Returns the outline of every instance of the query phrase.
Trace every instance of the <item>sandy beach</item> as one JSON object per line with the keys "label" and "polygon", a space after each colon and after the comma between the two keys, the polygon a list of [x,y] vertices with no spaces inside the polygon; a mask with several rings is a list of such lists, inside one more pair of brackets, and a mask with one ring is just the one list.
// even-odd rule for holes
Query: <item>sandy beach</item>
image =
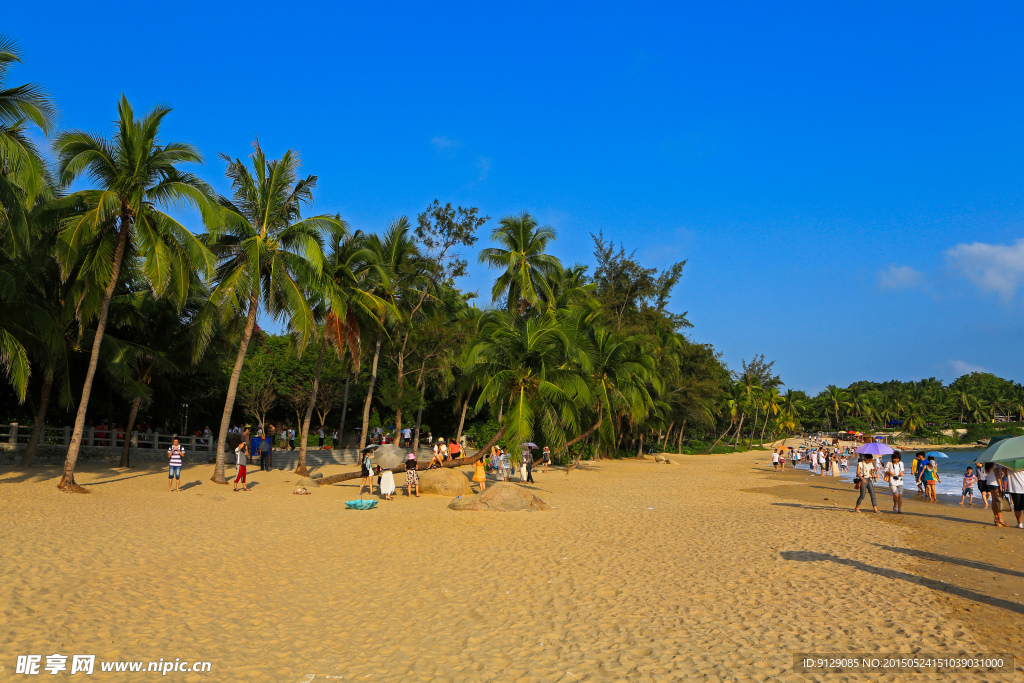
{"label": "sandy beach", "polygon": [[[185,465],[181,493],[168,494],[165,468],[80,468],[77,479],[93,492],[86,496],[59,493],[57,468],[0,468],[0,679],[22,680],[13,670],[20,654],[94,654],[100,660],[198,660],[211,662],[209,673],[169,673],[166,680],[296,682],[364,679],[380,681],[965,680],[953,673],[799,673],[793,655],[1015,653],[1017,671],[967,676],[973,680],[1020,681],[1024,675],[1024,531],[992,527],[990,511],[907,500],[905,515],[851,514],[856,493],[803,472],[773,474],[769,451],[722,456],[674,456],[674,466],[645,461],[604,461],[538,475],[532,490],[554,508],[546,513],[450,512],[443,497],[399,498],[366,512],[345,510],[344,501],[356,497],[358,481],[322,488],[310,496],[291,495],[296,476],[284,471],[250,473],[251,494],[210,483],[211,465]],[[96,680],[138,680],[144,676],[96,671]]]}

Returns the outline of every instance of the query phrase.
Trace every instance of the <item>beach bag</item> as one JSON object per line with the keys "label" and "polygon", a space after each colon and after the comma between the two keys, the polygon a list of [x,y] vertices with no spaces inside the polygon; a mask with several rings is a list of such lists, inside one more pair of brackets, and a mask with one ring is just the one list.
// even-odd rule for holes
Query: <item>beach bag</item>
{"label": "beach bag", "polygon": [[856,477],[853,481],[855,489],[856,490],[860,490],[862,483],[862,481],[860,477]]}

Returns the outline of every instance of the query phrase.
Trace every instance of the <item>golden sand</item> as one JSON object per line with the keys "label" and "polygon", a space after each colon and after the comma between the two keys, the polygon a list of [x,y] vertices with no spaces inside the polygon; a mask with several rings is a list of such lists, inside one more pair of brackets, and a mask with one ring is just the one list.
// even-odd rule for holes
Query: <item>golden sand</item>
{"label": "golden sand", "polygon": [[[939,559],[917,554],[926,531],[891,515],[849,514],[856,495],[848,490],[815,489],[822,481],[803,474],[774,475],[764,452],[721,456],[676,456],[677,465],[612,460],[538,475],[532,490],[555,509],[536,513],[451,512],[444,497],[398,498],[369,512],[345,510],[344,501],[356,497],[358,481],[321,489],[311,496],[291,495],[297,477],[285,471],[250,473],[251,494],[209,483],[212,465],[185,466],[182,493],[168,494],[165,468],[83,468],[77,479],[93,492],[87,496],[59,493],[57,468],[0,468],[0,679],[33,679],[13,675],[17,654],[96,654],[98,660],[205,660],[213,663],[210,674],[170,673],[167,681],[375,681],[959,680],[947,673],[813,676],[794,672],[793,653],[1018,653],[1017,672],[985,675],[987,681],[1022,680],[1020,633],[1024,624],[1024,531],[984,527],[989,511],[941,508],[910,500],[906,511],[935,517],[947,536],[963,535],[986,550],[984,570],[958,563],[939,546],[928,549]],[[964,574],[963,587],[989,600],[985,603],[939,587],[939,579],[955,586],[957,572]],[[95,680],[141,680],[155,676],[96,672]],[[950,551],[975,564],[978,554],[963,544]],[[993,575],[1002,581],[999,595],[989,594]]]}

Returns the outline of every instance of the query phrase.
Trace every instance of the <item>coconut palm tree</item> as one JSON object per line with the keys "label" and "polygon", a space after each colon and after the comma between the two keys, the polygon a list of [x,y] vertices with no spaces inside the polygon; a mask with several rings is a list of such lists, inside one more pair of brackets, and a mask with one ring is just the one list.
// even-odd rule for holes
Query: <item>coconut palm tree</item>
{"label": "coconut palm tree", "polygon": [[765,421],[762,427],[760,438],[760,445],[763,446],[765,430],[768,422],[771,416],[776,416],[779,414],[781,405],[781,395],[776,387],[768,387],[762,391],[761,397],[762,403],[766,413]]}
{"label": "coconut palm tree", "polygon": [[36,145],[28,134],[27,125],[34,125],[45,135],[50,135],[56,123],[57,115],[56,106],[46,91],[39,84],[29,83],[6,88],[6,79],[11,66],[21,62],[20,50],[16,42],[8,36],[0,34],[0,174],[11,177],[26,190],[32,199],[38,194],[52,190],[48,169]]}
{"label": "coconut palm tree", "polygon": [[216,205],[203,214],[209,232],[205,237],[217,259],[216,283],[211,292],[209,303],[197,320],[197,354],[202,352],[212,333],[217,315],[223,310],[245,315],[246,321],[230,378],[219,431],[216,460],[212,481],[224,484],[225,447],[242,368],[261,306],[272,319],[286,318],[301,350],[317,332],[316,318],[307,298],[310,286],[319,281],[324,264],[322,232],[342,225],[337,217],[325,214],[302,219],[302,208],[312,205],[317,176],[298,177],[301,166],[298,153],[288,149],[280,159],[269,160],[256,139],[250,156],[251,170],[242,159],[219,155],[227,163],[226,174],[232,185],[232,198],[219,197]]}
{"label": "coconut palm tree", "polygon": [[496,410],[503,402],[508,405],[498,432],[479,452],[485,452],[503,437],[514,446],[531,440],[539,427],[555,449],[565,448],[569,436],[579,432],[579,406],[593,405],[593,397],[583,373],[570,360],[576,353],[570,331],[553,316],[522,316],[506,311],[494,311],[486,314],[481,324],[481,332],[471,351],[471,362],[480,367],[481,393],[477,402],[477,411],[487,405]]}
{"label": "coconut palm tree", "polygon": [[306,459],[308,436],[312,414],[316,404],[324,358],[328,345],[332,344],[340,359],[347,351],[351,357],[353,366],[358,367],[360,363],[361,331],[367,327],[379,325],[379,321],[391,307],[389,303],[367,290],[382,277],[381,268],[373,251],[366,248],[361,234],[351,235],[344,221],[337,215],[334,224],[327,229],[327,254],[322,272],[314,287],[317,304],[316,309],[324,321],[320,346],[306,412],[301,429],[301,442],[296,472],[299,476],[307,476]]}
{"label": "coconut palm tree", "polygon": [[[112,139],[78,130],[64,132],[55,139],[60,183],[65,186],[86,175],[98,188],[73,194],[88,206],[85,212],[65,222],[57,244],[57,257],[66,278],[74,277],[71,300],[81,321],[97,319],[90,358],[59,489],[66,491],[86,492],[74,482],[74,472],[85,426],[86,416],[111,300],[126,264],[138,270],[156,296],[170,296],[180,307],[185,302],[193,273],[205,274],[214,265],[210,252],[190,231],[157,207],[187,204],[203,210],[212,195],[206,183],[178,169],[179,164],[203,162],[199,151],[190,144],[177,142],[162,143],[159,137],[161,123],[171,109],[160,105],[139,120],[124,95],[119,101],[117,127]],[[97,292],[103,292],[98,307],[94,306]]]}
{"label": "coconut palm tree", "polygon": [[555,239],[555,230],[550,227],[539,227],[535,219],[527,211],[515,216],[510,216],[502,219],[492,233],[491,239],[502,246],[480,250],[479,262],[504,271],[497,279],[492,288],[493,301],[505,300],[507,309],[522,314],[528,307],[537,305],[550,292],[546,279],[561,272],[561,265],[557,258],[544,252],[548,244]]}

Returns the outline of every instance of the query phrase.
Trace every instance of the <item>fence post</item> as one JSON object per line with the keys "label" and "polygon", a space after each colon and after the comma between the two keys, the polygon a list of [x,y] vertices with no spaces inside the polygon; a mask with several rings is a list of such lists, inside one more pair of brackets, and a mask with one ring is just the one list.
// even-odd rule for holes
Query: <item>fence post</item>
{"label": "fence post", "polygon": [[62,445],[66,447],[70,445],[71,433],[71,429],[68,425],[63,427]]}
{"label": "fence post", "polygon": [[86,445],[91,447],[95,445],[95,427],[89,427],[87,431],[87,436],[85,440],[86,441]]}
{"label": "fence post", "polygon": [[9,442],[16,445],[17,443],[18,429],[19,423],[15,422],[10,424]]}
{"label": "fence post", "polygon": [[153,449],[159,449],[159,432],[157,428],[153,433],[153,440],[151,445]]}
{"label": "fence post", "polygon": [[131,446],[138,449],[138,437],[139,433],[138,430],[132,430],[130,437],[131,442]]}

